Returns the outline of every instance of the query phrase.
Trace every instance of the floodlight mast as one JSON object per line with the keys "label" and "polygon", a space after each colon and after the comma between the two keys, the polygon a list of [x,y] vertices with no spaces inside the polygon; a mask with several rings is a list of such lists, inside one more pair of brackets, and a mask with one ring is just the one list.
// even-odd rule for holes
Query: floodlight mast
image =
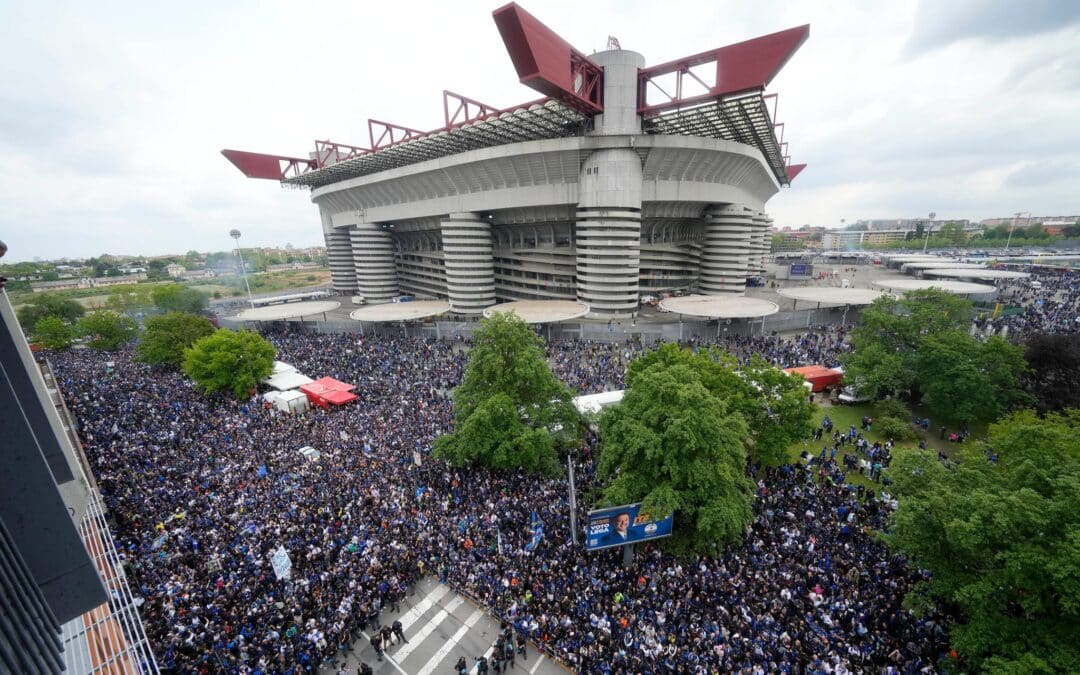
{"label": "floodlight mast", "polygon": [[239,243],[239,239],[242,233],[236,228],[230,230],[229,235],[236,240],[237,255],[238,255],[246,289],[250,307],[254,310],[254,305],[249,283],[246,273],[246,265],[242,256],[242,252]]}

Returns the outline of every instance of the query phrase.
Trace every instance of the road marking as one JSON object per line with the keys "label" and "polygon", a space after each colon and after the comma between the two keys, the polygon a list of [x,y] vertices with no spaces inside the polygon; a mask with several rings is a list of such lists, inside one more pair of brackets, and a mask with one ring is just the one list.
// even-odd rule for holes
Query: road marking
{"label": "road marking", "polygon": [[430,675],[450,653],[457,646],[461,639],[465,636],[484,614],[482,610],[477,609],[468,617],[464,623],[449,639],[428,661],[418,672],[418,675]]}
{"label": "road marking", "polygon": [[447,605],[436,614],[431,620],[427,622],[415,636],[410,638],[408,643],[395,652],[395,655],[398,660],[403,662],[414,649],[435,631],[438,626],[465,601],[459,596],[455,596]]}
{"label": "road marking", "polygon": [[540,664],[544,659],[546,655],[542,652],[538,652],[539,657],[533,667],[529,671],[529,675],[533,675],[540,665]]}
{"label": "road marking", "polygon": [[443,597],[448,591],[447,587],[440,585],[425,597],[415,606],[398,619],[402,622],[403,630],[406,629]]}
{"label": "road marking", "polygon": [[[383,654],[384,658],[396,669],[403,675],[408,675],[388,653],[384,649]],[[363,631],[361,631],[361,634],[370,645],[370,637]],[[357,654],[357,658],[359,658],[359,654]]]}

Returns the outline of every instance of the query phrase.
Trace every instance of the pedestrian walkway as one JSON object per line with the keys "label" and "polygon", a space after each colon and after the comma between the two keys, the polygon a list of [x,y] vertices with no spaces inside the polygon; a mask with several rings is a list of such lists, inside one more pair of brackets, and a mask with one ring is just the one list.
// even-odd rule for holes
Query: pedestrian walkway
{"label": "pedestrian walkway", "polygon": [[[476,672],[476,658],[483,654],[489,658],[499,631],[499,622],[469,601],[432,577],[427,577],[417,584],[416,593],[402,600],[400,613],[382,611],[381,625],[390,625],[396,619],[400,620],[407,643],[397,643],[386,647],[382,663],[377,657],[369,642],[371,625],[354,645],[354,651],[349,654],[345,666],[350,675],[355,675],[361,661],[368,663],[377,675],[451,675],[460,657],[465,656],[472,673]],[[530,642],[525,661],[519,657],[510,672],[534,675],[566,675],[566,669],[537,651]],[[324,667],[322,673],[335,673],[336,667]]]}

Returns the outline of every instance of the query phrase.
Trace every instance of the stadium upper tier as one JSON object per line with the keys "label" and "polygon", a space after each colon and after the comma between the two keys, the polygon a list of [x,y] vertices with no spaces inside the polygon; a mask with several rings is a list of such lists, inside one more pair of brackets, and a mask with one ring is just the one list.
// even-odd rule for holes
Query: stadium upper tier
{"label": "stadium upper tier", "polygon": [[554,300],[584,302],[595,316],[627,316],[637,311],[641,295],[680,290],[711,294],[742,295],[747,277],[762,273],[769,221],[764,204],[804,168],[789,163],[781,125],[775,122],[776,94],[764,94],[765,87],[807,38],[809,26],[798,27],[653,66],[612,39],[607,50],[586,56],[512,2],[492,14],[521,82],[545,97],[504,110],[444,91],[444,126],[427,132],[369,119],[367,148],[320,140],[307,159],[225,149],[222,153],[248,177],[278,180],[287,187],[308,188],[320,212],[334,290],[380,304],[403,294],[448,301],[454,314],[478,314],[500,300]]}

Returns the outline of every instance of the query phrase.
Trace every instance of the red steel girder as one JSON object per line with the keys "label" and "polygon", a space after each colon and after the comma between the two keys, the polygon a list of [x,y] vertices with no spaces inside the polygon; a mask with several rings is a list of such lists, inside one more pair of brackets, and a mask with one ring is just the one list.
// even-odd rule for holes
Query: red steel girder
{"label": "red steel girder", "polygon": [[314,170],[319,167],[314,159],[304,159],[235,150],[224,149],[220,153],[242,172],[246,177],[260,179],[283,180],[296,177],[310,170]]}
{"label": "red steel girder", "polygon": [[494,20],[522,83],[549,97],[556,99],[590,117],[603,111],[602,92],[602,68],[564,40],[549,28],[515,3],[512,2],[492,12]]}
{"label": "red steel girder", "polygon": [[[653,115],[663,111],[695,104],[733,94],[764,89],[809,36],[809,24],[793,28],[639,70],[638,112],[645,115]],[[690,77],[706,88],[707,93],[691,96],[682,96],[683,77]],[[689,69],[711,63],[715,68],[715,75],[706,83]],[[661,76],[675,74],[676,88],[674,95],[664,90],[655,80]],[[650,105],[647,101],[648,88],[650,84],[666,96],[669,100]]]}
{"label": "red steel girder", "polygon": [[[424,132],[390,123],[369,119],[368,124],[372,152],[389,147],[398,143],[427,135],[431,132]],[[376,138],[376,129],[381,130]]]}
{"label": "red steel girder", "polygon": [[335,142],[328,140],[323,141],[315,140],[315,149],[316,158],[319,168],[367,154],[373,152],[369,149]]}
{"label": "red steel girder", "polygon": [[807,164],[804,163],[800,164],[789,165],[785,168],[787,169],[788,183],[792,181],[806,168]]}
{"label": "red steel girder", "polygon": [[[443,90],[444,118],[446,128],[449,129],[457,124],[464,124],[478,119],[482,119],[497,111],[497,108],[447,90]],[[455,102],[454,110],[451,114],[451,101]]]}

